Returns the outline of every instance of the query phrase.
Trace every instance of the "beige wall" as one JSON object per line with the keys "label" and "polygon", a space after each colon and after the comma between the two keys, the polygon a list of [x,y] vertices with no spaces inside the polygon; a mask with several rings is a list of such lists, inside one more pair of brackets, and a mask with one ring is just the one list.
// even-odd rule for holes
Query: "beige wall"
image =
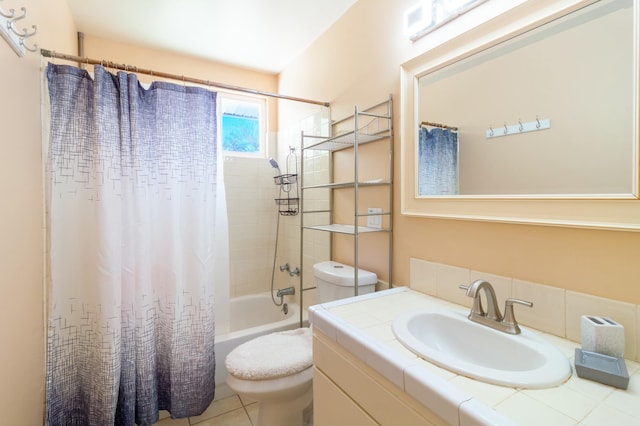
{"label": "beige wall", "polygon": [[[638,275],[637,257],[640,252],[640,233],[451,220],[442,220],[404,216],[400,214],[399,188],[395,191],[394,252],[394,285],[409,285],[409,259],[413,257],[487,272],[634,303],[640,303],[640,279]],[[400,181],[400,111],[399,107],[400,85],[400,65],[411,58],[423,53],[430,42],[427,37],[412,45],[402,33],[402,14],[415,0],[388,1],[384,0],[361,0],[338,22],[280,75],[280,91],[304,97],[332,101],[332,118],[340,118],[351,113],[354,104],[364,107],[382,100],[391,92],[395,98],[396,171],[394,180],[397,186]]]}
{"label": "beige wall", "polygon": [[[2,154],[0,158],[0,193],[2,197],[0,213],[0,283],[3,299],[0,315],[0,409],[3,424],[32,426],[43,423],[44,381],[43,268],[41,135],[40,102],[40,54],[30,53],[20,59],[4,40],[0,40],[0,116]],[[65,0],[11,0],[0,3],[3,10],[27,8],[28,14],[23,26],[37,25],[38,33],[33,38],[41,47],[63,51],[71,50],[75,43],[75,29]]]}

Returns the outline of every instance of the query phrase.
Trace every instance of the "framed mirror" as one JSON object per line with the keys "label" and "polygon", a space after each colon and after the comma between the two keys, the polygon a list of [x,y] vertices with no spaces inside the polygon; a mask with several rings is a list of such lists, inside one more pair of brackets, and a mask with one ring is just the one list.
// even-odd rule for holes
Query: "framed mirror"
{"label": "framed mirror", "polygon": [[585,1],[527,2],[502,13],[402,65],[402,150],[401,201],[403,214],[420,216],[588,227],[640,230],[638,108],[639,0]]}

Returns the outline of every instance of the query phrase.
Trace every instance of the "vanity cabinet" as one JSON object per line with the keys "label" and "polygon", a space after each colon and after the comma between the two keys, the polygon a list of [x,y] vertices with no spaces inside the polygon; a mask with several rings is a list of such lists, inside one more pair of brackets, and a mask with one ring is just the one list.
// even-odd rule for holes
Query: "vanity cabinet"
{"label": "vanity cabinet", "polygon": [[358,359],[318,330],[314,330],[313,346],[314,368],[314,426],[325,426],[347,425],[352,426],[384,425],[393,426],[401,425],[406,426],[445,425],[444,421],[413,398],[402,391],[398,387]]}

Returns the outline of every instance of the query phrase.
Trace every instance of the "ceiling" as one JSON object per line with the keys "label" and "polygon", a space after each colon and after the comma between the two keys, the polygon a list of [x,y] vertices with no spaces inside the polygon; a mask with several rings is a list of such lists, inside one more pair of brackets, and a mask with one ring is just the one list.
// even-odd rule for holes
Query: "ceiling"
{"label": "ceiling", "polygon": [[178,52],[188,55],[271,73],[280,72],[347,11],[358,0],[120,0],[67,0],[78,30],[84,34],[125,43]]}

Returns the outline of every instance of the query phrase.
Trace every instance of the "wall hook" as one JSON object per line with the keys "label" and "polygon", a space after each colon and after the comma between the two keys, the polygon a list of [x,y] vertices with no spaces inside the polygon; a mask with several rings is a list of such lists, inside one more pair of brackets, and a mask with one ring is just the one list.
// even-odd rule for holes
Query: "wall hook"
{"label": "wall hook", "polygon": [[37,32],[37,25],[31,25],[31,31],[26,28],[19,30],[17,26],[18,21],[25,19],[27,16],[27,9],[22,6],[20,15],[16,15],[16,10],[12,8],[9,13],[5,12],[0,7],[0,34],[14,50],[18,56],[24,56],[26,51],[37,52],[38,50],[38,45],[34,44],[33,46],[29,45],[25,42],[27,38],[34,36]]}
{"label": "wall hook", "polygon": [[26,28],[24,29],[24,33],[20,38],[20,45],[24,47],[27,50],[31,52],[37,52],[38,50],[38,45],[34,43],[33,47],[28,46],[25,42],[26,39],[31,37],[35,35],[37,32],[37,27],[36,25],[32,25],[33,32],[29,33],[28,34]]}
{"label": "wall hook", "polygon": [[[15,15],[15,9],[11,9],[9,10],[9,14],[6,14],[0,7],[0,16],[10,19],[12,19]],[[0,0],[0,1],[4,1],[2,0]]]}
{"label": "wall hook", "polygon": [[[22,33],[18,31],[16,26],[15,25],[17,21],[21,20],[26,18],[27,14],[26,7],[21,7],[22,15],[13,17],[10,21],[9,20],[8,26],[17,36],[22,37],[26,35],[28,30],[24,29],[24,33]],[[15,10],[11,10],[15,15]]]}

